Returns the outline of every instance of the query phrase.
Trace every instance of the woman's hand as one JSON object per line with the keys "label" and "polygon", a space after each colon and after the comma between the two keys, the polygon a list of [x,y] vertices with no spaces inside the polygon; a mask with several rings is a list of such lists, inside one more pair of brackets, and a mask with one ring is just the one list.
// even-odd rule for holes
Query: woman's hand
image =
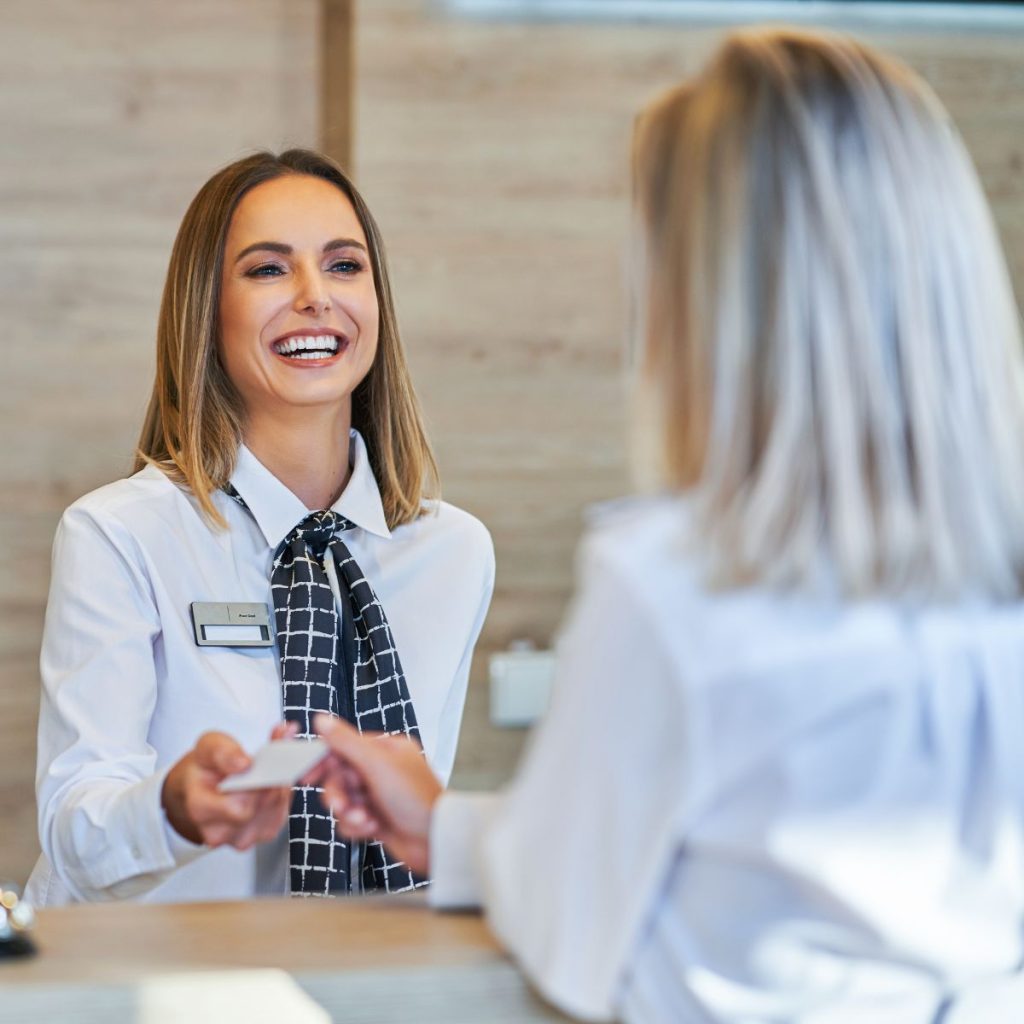
{"label": "woman's hand", "polygon": [[[291,787],[222,793],[216,788],[225,777],[247,770],[252,760],[233,738],[223,733],[209,732],[201,736],[192,750],[178,761],[167,775],[162,790],[161,801],[170,824],[181,836],[194,843],[214,847],[229,845],[240,851],[273,838],[281,830],[287,817],[291,796]],[[271,740],[293,736],[297,730],[295,723],[281,723],[272,730]]]}
{"label": "woman's hand", "polygon": [[325,801],[334,814],[339,832],[352,839],[377,839],[417,874],[429,875],[429,830],[433,807],[443,789],[428,765],[419,746],[406,736],[362,735],[347,722],[321,714],[315,717],[315,728],[328,744],[331,754],[302,779],[304,783],[323,787]]}

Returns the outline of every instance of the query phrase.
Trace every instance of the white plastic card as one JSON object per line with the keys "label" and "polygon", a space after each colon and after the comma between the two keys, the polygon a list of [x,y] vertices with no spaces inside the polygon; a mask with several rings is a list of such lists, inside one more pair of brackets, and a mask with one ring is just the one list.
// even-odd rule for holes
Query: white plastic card
{"label": "white plastic card", "polygon": [[321,738],[308,739],[288,739],[272,741],[253,755],[253,763],[248,770],[224,779],[219,786],[220,792],[229,792],[294,785],[302,776],[326,756],[328,749],[326,744]]}

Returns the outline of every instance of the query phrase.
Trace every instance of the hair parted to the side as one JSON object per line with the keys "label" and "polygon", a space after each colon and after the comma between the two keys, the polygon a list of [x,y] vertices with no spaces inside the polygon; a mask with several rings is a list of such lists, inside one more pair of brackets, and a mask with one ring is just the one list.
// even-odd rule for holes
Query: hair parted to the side
{"label": "hair parted to the side", "polygon": [[690,494],[710,583],[724,587],[754,584],[793,589],[809,585],[824,568],[847,596],[885,595],[927,599],[1019,596],[1024,566],[1024,382],[1019,319],[997,234],[970,159],[936,96],[911,70],[847,38],[770,28],[732,34],[702,74],[653,103],[638,119],[634,148],[635,204],[639,250],[638,422],[650,481]]}
{"label": "hair parted to the side", "polygon": [[225,241],[233,214],[243,196],[259,184],[286,175],[309,175],[327,180],[348,196],[366,236],[379,307],[379,339],[374,364],[352,396],[352,425],[362,434],[379,488],[387,522],[391,528],[419,517],[425,499],[440,496],[437,467],[426,433],[401,344],[381,234],[364,200],[342,170],[329,158],[309,150],[292,149],[277,155],[264,151],[231,163],[208,180],[188,207],[172,249],[158,323],[155,382],[140,437],[133,472],[151,463],[192,491],[205,515],[215,524],[225,525],[211,498],[230,478],[243,435],[244,414],[239,397],[226,375],[218,353],[218,316]]}

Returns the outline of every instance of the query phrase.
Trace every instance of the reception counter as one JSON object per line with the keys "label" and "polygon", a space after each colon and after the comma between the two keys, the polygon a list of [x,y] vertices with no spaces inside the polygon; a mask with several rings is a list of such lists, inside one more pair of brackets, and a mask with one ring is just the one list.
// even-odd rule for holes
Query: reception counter
{"label": "reception counter", "polygon": [[[183,996],[180,1017],[152,1015],[144,997],[156,985],[180,982],[198,978],[207,988],[244,986],[247,978],[262,982],[268,975],[237,972],[270,967],[286,972],[334,1022],[443,1022],[447,1024],[500,1024],[568,1020],[535,995],[489,933],[481,917],[473,914],[442,914],[428,910],[420,893],[404,897],[335,901],[290,899],[178,905],[108,904],[41,910],[35,936],[40,952],[33,958],[0,961],[0,1020],[6,1024],[147,1022],[158,1019],[195,1020]],[[247,1019],[228,1013],[223,1020]]]}

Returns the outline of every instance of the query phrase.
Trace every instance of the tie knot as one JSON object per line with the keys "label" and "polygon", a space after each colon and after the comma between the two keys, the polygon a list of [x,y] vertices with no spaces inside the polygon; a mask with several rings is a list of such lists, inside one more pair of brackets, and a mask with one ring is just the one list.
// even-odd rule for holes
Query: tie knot
{"label": "tie knot", "polygon": [[322,561],[325,552],[332,539],[339,530],[344,530],[350,525],[346,519],[331,509],[312,512],[294,528],[289,539],[302,541],[309,546],[318,561]]}

